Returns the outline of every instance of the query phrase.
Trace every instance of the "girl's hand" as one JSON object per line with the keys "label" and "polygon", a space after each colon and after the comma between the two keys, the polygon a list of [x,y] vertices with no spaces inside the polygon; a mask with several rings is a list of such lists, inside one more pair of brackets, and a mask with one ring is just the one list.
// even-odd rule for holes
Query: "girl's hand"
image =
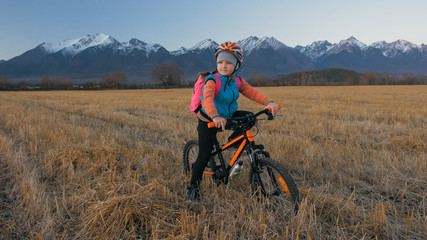
{"label": "girl's hand", "polygon": [[273,102],[271,102],[264,108],[270,108],[273,116],[275,116],[279,110],[279,108],[277,104]]}
{"label": "girl's hand", "polygon": [[219,116],[218,116],[216,117],[215,117],[212,119],[215,124],[215,125],[217,128],[221,128],[223,132],[225,130],[226,120],[223,118]]}

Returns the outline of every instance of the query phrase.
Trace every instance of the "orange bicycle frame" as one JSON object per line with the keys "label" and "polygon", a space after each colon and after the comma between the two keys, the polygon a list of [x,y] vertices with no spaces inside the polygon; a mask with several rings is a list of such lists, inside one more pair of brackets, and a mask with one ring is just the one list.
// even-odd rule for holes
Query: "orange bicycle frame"
{"label": "orange bicycle frame", "polygon": [[[225,167],[225,162],[223,159],[221,152],[227,149],[237,142],[243,138],[244,138],[242,142],[233,156],[227,167],[229,169],[232,167],[240,156],[248,142],[252,143],[254,142],[254,138],[251,130],[247,130],[246,132],[246,136],[245,138],[245,134],[243,134],[230,141],[221,147],[219,147],[219,145],[218,141],[216,141],[217,149],[218,150],[211,154],[214,155],[218,155],[222,165],[223,163]],[[213,175],[214,173],[215,172],[204,171],[204,174]]]}

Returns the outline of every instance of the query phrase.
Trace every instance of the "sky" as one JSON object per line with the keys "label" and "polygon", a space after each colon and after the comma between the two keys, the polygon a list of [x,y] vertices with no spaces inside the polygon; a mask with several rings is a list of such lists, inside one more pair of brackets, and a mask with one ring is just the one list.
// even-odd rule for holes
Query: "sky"
{"label": "sky", "polygon": [[76,39],[88,34],[104,33],[121,42],[126,42],[133,38],[152,43],[158,43],[171,52],[182,47],[190,48],[203,39],[211,39],[217,42],[242,40],[250,36],[265,37],[273,37],[292,48],[298,45],[305,46],[315,41],[324,40],[335,43],[353,36],[367,45],[380,41],[392,42],[401,39],[417,44],[427,44],[427,15],[427,0],[289,0],[218,0],[214,1],[204,0],[59,0],[0,0],[0,59],[8,60],[33,48],[44,42],[55,43],[70,39]]}

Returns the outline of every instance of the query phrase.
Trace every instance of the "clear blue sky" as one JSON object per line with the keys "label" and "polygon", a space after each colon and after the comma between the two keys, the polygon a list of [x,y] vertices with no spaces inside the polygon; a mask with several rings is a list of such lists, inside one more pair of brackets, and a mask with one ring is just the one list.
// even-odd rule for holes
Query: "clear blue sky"
{"label": "clear blue sky", "polygon": [[401,39],[417,44],[427,44],[427,0],[291,0],[219,0],[215,1],[203,0],[58,0],[0,0],[0,59],[7,60],[37,46],[43,42],[53,43],[81,37],[87,34],[105,33],[122,42],[135,38],[147,42],[158,43],[171,51],[184,47],[191,47],[201,40],[209,38],[217,42],[241,40],[250,36],[274,37],[288,46],[306,45],[319,40],[327,40],[333,44],[353,36],[366,44],[383,40],[390,42]]}

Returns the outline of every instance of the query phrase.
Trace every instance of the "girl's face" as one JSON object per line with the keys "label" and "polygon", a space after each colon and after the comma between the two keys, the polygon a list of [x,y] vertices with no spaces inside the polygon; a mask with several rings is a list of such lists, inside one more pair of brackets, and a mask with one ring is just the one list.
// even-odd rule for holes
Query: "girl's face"
{"label": "girl's face", "polygon": [[217,63],[217,69],[219,73],[220,74],[224,76],[230,76],[234,71],[235,66],[231,63],[227,61],[223,60]]}

